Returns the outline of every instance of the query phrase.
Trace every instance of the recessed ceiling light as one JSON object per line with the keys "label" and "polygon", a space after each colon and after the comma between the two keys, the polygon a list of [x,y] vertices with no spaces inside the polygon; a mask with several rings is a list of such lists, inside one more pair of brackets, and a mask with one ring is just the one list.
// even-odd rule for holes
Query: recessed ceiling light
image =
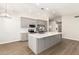
{"label": "recessed ceiling light", "polygon": [[40,3],[35,3],[36,5],[40,5]]}
{"label": "recessed ceiling light", "polygon": [[48,10],[49,10],[49,8],[45,8]]}

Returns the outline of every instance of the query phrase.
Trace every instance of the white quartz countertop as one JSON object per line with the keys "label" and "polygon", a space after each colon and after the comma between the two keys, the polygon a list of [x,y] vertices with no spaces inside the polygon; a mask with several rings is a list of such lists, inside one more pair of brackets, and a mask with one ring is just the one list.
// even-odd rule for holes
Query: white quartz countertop
{"label": "white quartz countertop", "polygon": [[63,34],[60,32],[46,32],[44,33],[30,33],[27,35],[37,38],[41,38],[50,36],[59,34]]}

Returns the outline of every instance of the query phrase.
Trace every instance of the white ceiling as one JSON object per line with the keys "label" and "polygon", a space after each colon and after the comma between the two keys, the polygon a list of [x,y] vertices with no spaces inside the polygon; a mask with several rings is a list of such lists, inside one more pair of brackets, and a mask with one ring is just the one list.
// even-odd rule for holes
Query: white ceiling
{"label": "white ceiling", "polygon": [[49,8],[50,10],[51,8],[53,12],[54,8],[56,10],[59,12],[61,12],[59,13],[65,16],[66,16],[79,15],[79,3],[55,3],[53,4],[43,4],[43,6],[45,6]]}
{"label": "white ceiling", "polygon": [[[6,3],[0,3],[0,13],[5,11],[6,8],[8,12],[8,13],[12,15],[21,16],[25,16],[23,15],[27,16],[25,15],[30,16],[28,15],[36,16],[33,14],[39,15],[37,16],[44,15],[46,16],[45,17],[48,15],[46,15],[48,11],[54,12],[55,11],[59,13],[63,16],[72,16],[79,15],[79,3],[42,3],[38,4],[30,3],[10,3],[4,4]],[[44,10],[41,10],[41,8],[44,8]],[[45,9],[48,8],[48,10]],[[44,16],[42,16],[40,17],[44,17]]]}

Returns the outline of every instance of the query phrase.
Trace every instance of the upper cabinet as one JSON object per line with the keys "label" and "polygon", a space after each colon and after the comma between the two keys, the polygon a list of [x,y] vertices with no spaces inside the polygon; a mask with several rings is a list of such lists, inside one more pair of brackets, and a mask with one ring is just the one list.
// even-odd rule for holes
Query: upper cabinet
{"label": "upper cabinet", "polygon": [[21,17],[21,28],[28,28],[30,24],[39,25],[37,24],[45,25],[47,28],[47,21],[38,19],[34,19],[25,17]]}

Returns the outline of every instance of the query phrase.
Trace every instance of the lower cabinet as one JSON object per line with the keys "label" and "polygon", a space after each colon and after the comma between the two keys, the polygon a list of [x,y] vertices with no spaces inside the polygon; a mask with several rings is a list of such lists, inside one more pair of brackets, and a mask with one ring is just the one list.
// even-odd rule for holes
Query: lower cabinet
{"label": "lower cabinet", "polygon": [[49,48],[58,43],[61,42],[60,35],[52,35],[54,36],[50,36],[42,38],[37,38],[29,36],[29,49],[30,47],[32,51],[36,54],[38,54]]}
{"label": "lower cabinet", "polygon": [[21,33],[21,41],[27,41],[28,39],[28,33]]}

